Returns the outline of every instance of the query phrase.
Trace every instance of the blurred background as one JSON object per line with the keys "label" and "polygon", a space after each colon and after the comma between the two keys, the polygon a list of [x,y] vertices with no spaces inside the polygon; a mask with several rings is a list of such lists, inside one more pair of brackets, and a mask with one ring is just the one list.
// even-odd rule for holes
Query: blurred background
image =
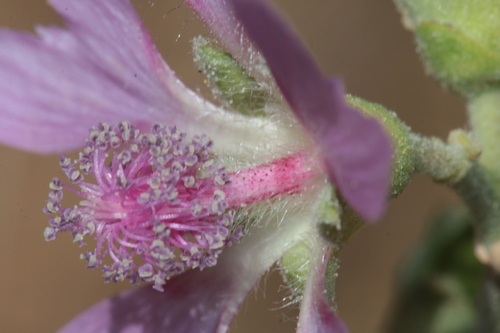
{"label": "blurred background", "polygon": [[[396,112],[415,132],[446,138],[448,131],[465,125],[465,106],[462,100],[447,93],[425,73],[415,51],[412,35],[403,28],[399,15],[392,1],[338,0],[275,0],[276,5],[289,17],[305,42],[312,50],[325,73],[343,77],[349,93],[383,105]],[[53,332],[78,313],[101,299],[130,287],[128,283],[105,285],[99,271],[85,270],[85,262],[79,260],[80,249],[67,237],[60,237],[54,242],[46,243],[42,235],[48,219],[41,211],[47,197],[49,180],[60,174],[57,156],[37,156],[0,146],[0,332]],[[430,216],[444,207],[459,203],[453,192],[421,176],[416,176],[407,190],[391,203],[386,215],[380,223],[362,228],[343,251],[337,289],[339,314],[353,333],[380,333],[390,310],[397,268],[424,230]],[[194,36],[208,33],[181,0],[136,0],[134,4],[167,61],[193,90],[201,87],[203,78],[196,70],[190,55],[190,41]],[[278,272],[271,272],[249,297],[232,327],[232,332],[295,332],[297,306],[283,308],[287,294]],[[31,30],[34,24],[63,24],[60,19],[43,0],[0,0],[0,25],[15,29]]]}

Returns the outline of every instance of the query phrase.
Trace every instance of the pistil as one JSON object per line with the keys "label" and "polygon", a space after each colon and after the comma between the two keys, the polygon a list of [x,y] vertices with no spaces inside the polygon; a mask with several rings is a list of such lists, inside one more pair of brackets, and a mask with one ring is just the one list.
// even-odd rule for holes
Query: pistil
{"label": "pistil", "polygon": [[[115,282],[127,279],[134,283],[141,281],[153,282],[155,290],[163,290],[162,285],[171,277],[191,268],[203,269],[215,265],[223,248],[239,241],[242,231],[241,225],[232,222],[236,209],[282,196],[294,195],[305,190],[311,178],[318,174],[309,156],[303,153],[296,153],[260,166],[252,167],[228,174],[225,167],[219,164],[211,149],[213,142],[205,136],[196,136],[190,141],[186,140],[186,135],[174,127],[168,128],[159,124],[154,124],[150,133],[141,133],[128,123],[123,122],[115,126],[101,124],[91,129],[86,147],[80,154],[78,160],[73,161],[65,156],[61,156],[60,165],[70,181],[80,189],[64,184],[56,177],[50,184],[51,191],[44,212],[50,215],[49,226],[45,231],[45,240],[53,240],[59,231],[71,231],[75,241],[83,245],[84,236],[93,235],[97,241],[96,249],[82,254],[82,259],[87,260],[89,269],[101,266],[106,282]],[[78,206],[67,208],[62,207],[63,189],[69,190],[83,199]],[[84,182],[84,176],[92,176],[96,183]]]}

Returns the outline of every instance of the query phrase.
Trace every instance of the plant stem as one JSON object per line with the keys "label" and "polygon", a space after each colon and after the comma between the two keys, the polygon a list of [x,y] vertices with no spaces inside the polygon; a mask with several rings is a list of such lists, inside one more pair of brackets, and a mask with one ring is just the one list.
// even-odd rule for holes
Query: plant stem
{"label": "plant stem", "polygon": [[450,145],[435,137],[425,137],[415,134],[411,134],[412,143],[415,159],[415,171],[428,175],[436,181],[448,183],[454,183],[463,177],[466,173],[471,163],[469,159],[467,149],[458,145]]}
{"label": "plant stem", "polygon": [[474,133],[483,146],[483,151],[479,159],[479,164],[484,167],[493,184],[496,192],[500,194],[500,91],[490,91],[471,98],[468,107],[470,119],[470,124]]}
{"label": "plant stem", "polygon": [[500,207],[498,197],[487,175],[481,165],[477,163],[472,163],[464,177],[457,182],[451,185],[462,198],[469,208],[473,217],[476,231],[476,242],[483,244],[488,244],[498,240],[500,237]]}
{"label": "plant stem", "polygon": [[495,183],[491,181],[490,174],[483,165],[475,161],[471,161],[467,147],[456,144],[448,144],[437,138],[426,138],[412,133],[412,140],[415,153],[415,161],[416,171],[429,175],[436,181],[446,183],[457,192],[468,206],[473,216],[476,230],[476,241],[481,244],[488,244],[500,239],[500,203],[495,187]]}
{"label": "plant stem", "polygon": [[478,307],[478,318],[476,332],[479,333],[489,333],[500,332],[500,278],[497,272],[490,268],[486,268],[486,272],[481,291]]}

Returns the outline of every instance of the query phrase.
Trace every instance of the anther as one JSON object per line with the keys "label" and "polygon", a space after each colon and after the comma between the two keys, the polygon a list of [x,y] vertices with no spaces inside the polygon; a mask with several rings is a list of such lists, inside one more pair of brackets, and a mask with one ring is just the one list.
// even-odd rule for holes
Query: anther
{"label": "anther", "polygon": [[[97,241],[97,248],[81,255],[91,269],[101,266],[106,282],[115,282],[127,279],[134,283],[141,281],[153,282],[156,290],[163,290],[162,286],[169,278],[190,268],[215,266],[218,256],[225,245],[240,238],[240,229],[232,230],[232,215],[225,200],[225,187],[229,180],[224,168],[218,165],[209,150],[213,143],[205,136],[197,136],[191,141],[186,141],[186,134],[179,131],[174,127],[168,128],[161,124],[154,124],[150,133],[141,133],[127,122],[121,122],[116,127],[103,123],[91,129],[84,149],[74,161],[64,155],[60,157],[60,165],[71,183],[77,185],[78,189],[65,185],[55,177],[49,185],[51,189],[44,212],[50,215],[49,224],[44,233],[45,240],[54,240],[59,231],[71,231],[75,241],[82,246],[85,236],[94,235]],[[80,204],[72,208],[62,208],[63,189],[69,190],[82,198]],[[111,265],[101,265],[107,256],[111,258]],[[85,182],[84,175],[93,177],[95,182]]]}

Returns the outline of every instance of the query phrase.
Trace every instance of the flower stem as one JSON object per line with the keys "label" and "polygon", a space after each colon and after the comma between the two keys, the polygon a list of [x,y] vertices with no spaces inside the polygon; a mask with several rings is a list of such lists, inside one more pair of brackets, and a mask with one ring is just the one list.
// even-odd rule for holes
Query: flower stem
{"label": "flower stem", "polygon": [[468,106],[470,121],[471,126],[475,134],[483,146],[483,151],[479,159],[479,164],[483,166],[492,182],[496,192],[500,191],[500,128],[500,91],[492,91],[475,96],[471,99]]}
{"label": "flower stem", "polygon": [[487,175],[481,165],[477,163],[472,163],[464,177],[455,183],[451,185],[466,203],[470,210],[474,219],[476,232],[476,241],[480,243],[487,244],[500,239],[500,226],[498,222],[500,221],[500,207],[498,197]]}
{"label": "flower stem", "polygon": [[498,315],[500,312],[500,279],[497,273],[493,269],[487,268],[485,279],[483,283],[479,301],[478,310],[477,333],[491,333],[500,332],[500,316]]}
{"label": "flower stem", "polygon": [[448,183],[454,183],[463,177],[469,168],[470,163],[466,150],[459,146],[447,144],[438,138],[432,137],[425,137],[415,134],[411,134],[412,145],[415,153],[415,171],[428,175],[436,181]]}
{"label": "flower stem", "polygon": [[477,243],[482,244],[489,244],[500,239],[500,202],[495,187],[495,183],[491,181],[490,174],[480,160],[474,162],[471,152],[475,150],[463,145],[454,143],[450,144],[436,138],[426,138],[412,133],[413,146],[415,151],[415,159],[416,171],[426,174],[436,181],[445,183],[457,192],[468,206],[474,218],[476,231]]}
{"label": "flower stem", "polygon": [[[500,142],[500,91],[490,91],[471,97],[468,108],[471,126],[476,136],[482,144],[482,154],[479,158],[477,164],[460,183],[457,188],[468,203],[475,218],[478,240],[475,251],[479,260],[493,268],[496,272],[500,272],[500,163]],[[489,277],[490,288],[499,287],[498,283],[492,284]],[[500,294],[500,288],[497,293]]]}
{"label": "flower stem", "polygon": [[467,175],[462,181],[458,183],[456,188],[468,204],[476,220],[478,232],[479,240],[487,244],[500,240],[500,157],[500,91],[491,91],[472,97],[468,105],[471,126],[474,133],[482,145],[482,153],[478,160],[478,163],[471,168]]}

